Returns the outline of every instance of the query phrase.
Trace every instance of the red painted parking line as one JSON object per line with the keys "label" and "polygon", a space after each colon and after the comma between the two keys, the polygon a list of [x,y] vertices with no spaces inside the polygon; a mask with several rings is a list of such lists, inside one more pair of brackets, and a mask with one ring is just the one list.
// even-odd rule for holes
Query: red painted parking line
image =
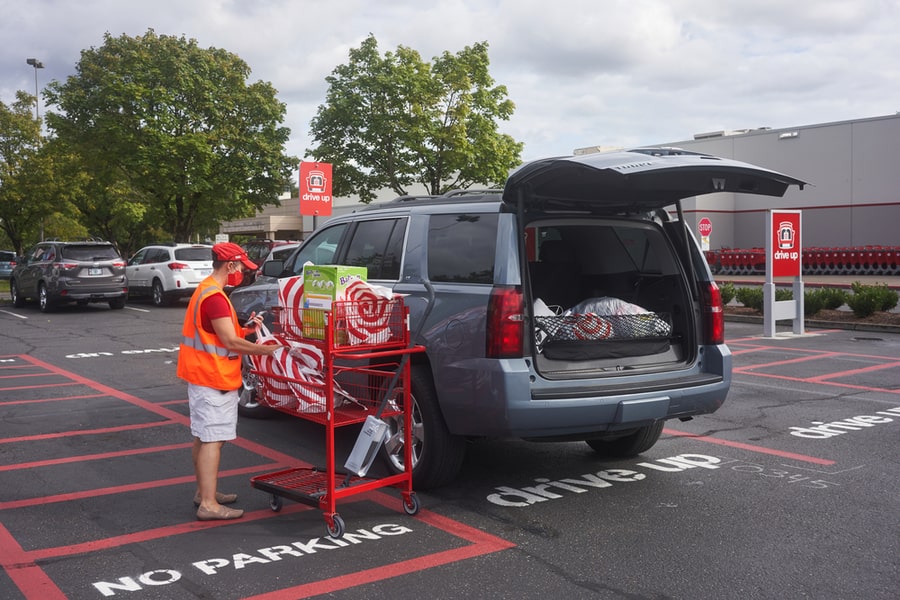
{"label": "red painted parking line", "polygon": [[[315,509],[302,504],[285,506],[279,514],[266,509],[247,513],[238,521],[188,522],[68,545],[25,551],[4,526],[0,525],[0,565],[25,597],[53,600],[64,599],[64,594],[37,563],[42,560],[78,555],[190,533],[218,527],[223,527]],[[364,583],[386,579],[514,547],[513,543],[423,509],[412,518],[470,543],[462,547],[426,554],[417,558],[260,595],[254,598],[296,598],[350,588]],[[166,420],[156,422],[79,431],[58,432],[0,439],[0,444],[131,430],[168,425],[189,426],[189,418],[177,412],[68,372],[28,356],[18,358],[70,380],[62,384],[49,384],[33,387],[40,388],[79,384],[99,392],[86,397],[110,396],[144,409]],[[194,483],[193,474],[165,479],[0,503],[0,511],[50,503],[68,501],[153,488]],[[257,443],[240,438],[230,442],[273,462],[220,472],[220,478],[266,471],[287,466],[306,466],[302,461]],[[0,471],[9,471],[162,451],[187,449],[191,443],[183,443],[30,462],[4,466]],[[373,501],[406,515],[396,507],[398,500],[378,489],[347,501]],[[58,401],[66,401],[69,397],[59,397]]]}
{"label": "red painted parking line", "polygon": [[44,440],[76,436],[104,434],[125,431],[141,429],[164,426],[175,424],[184,424],[180,420],[171,420],[112,427],[83,430],[76,430],[43,434],[36,434],[11,438],[4,438],[0,439],[0,444],[9,443]]}
{"label": "red painted parking line", "polygon": [[839,377],[844,377],[886,369],[896,368],[900,367],[900,362],[894,362],[885,364],[873,365],[856,369],[844,371],[808,378],[807,381],[820,382]]}
{"label": "red painted parking line", "polygon": [[[192,474],[182,476],[123,485],[99,488],[78,492],[71,492],[25,499],[4,502],[0,502],[0,510],[16,509],[31,506],[91,498],[108,495],[194,483],[196,477]],[[270,470],[286,468],[283,463],[269,463],[220,471],[219,476],[220,480],[229,477],[240,475],[253,475],[262,473]]]}
{"label": "red painted parking line", "polygon": [[836,464],[835,461],[784,451],[728,440],[673,430],[668,428],[664,428],[662,433],[675,436],[688,437],[694,440],[726,446],[758,453],[772,455],[788,459],[815,464],[828,466]]}
{"label": "red painted parking line", "polygon": [[[73,396],[61,396],[45,398],[25,400],[19,400],[3,401],[0,405],[4,406],[29,404],[50,402],[59,401],[66,401],[86,399],[105,397],[105,394],[97,394],[88,394]],[[0,393],[4,390],[0,389]]]}
{"label": "red painted parking line", "polygon": [[[319,581],[247,597],[245,600],[292,600],[335,592],[361,585],[421,571],[447,564],[515,547],[514,543],[492,535],[478,529],[423,509],[414,518],[469,542],[471,545],[429,554],[416,558],[385,565]],[[376,501],[386,506],[388,502],[397,502],[383,494],[378,494]]]}
{"label": "red painted parking line", "polygon": [[23,593],[25,598],[39,598],[47,600],[66,600],[66,596],[49,577],[44,570],[27,558],[27,554],[12,535],[0,523],[0,567]]}
{"label": "red painted parking line", "polygon": [[64,464],[84,462],[95,460],[161,452],[172,450],[191,448],[192,442],[174,444],[163,446],[157,446],[145,448],[136,448],[127,450],[86,455],[78,455],[61,458],[6,465],[0,465],[0,472],[34,468]]}

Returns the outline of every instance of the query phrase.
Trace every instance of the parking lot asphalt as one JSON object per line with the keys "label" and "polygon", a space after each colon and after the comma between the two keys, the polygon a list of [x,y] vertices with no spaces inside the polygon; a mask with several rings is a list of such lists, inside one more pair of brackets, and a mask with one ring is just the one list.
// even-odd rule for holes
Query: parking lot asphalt
{"label": "parking lot asphalt", "polygon": [[[406,515],[396,490],[386,489],[351,498],[339,507],[348,529],[343,540],[328,539],[319,510],[286,501],[281,513],[270,510],[270,497],[248,485],[251,476],[290,466],[320,464],[324,453],[321,426],[284,415],[265,421],[241,420],[238,439],[224,449],[221,487],[238,492],[245,517],[233,522],[201,523],[193,519],[193,485],[185,387],[173,374],[183,307],[160,308],[138,304],[116,312],[100,306],[72,307],[45,316],[34,307],[0,312],[0,599],[102,598],[382,598],[526,598],[562,595],[572,598],[895,598],[900,576],[900,531],[895,516],[900,505],[900,453],[900,334],[821,328],[800,336],[763,337],[761,324],[728,322],[725,333],[735,361],[731,393],[720,411],[688,422],[669,422],[658,445],[633,460],[602,461],[580,443],[471,440],[462,476],[450,486],[418,493],[423,507],[417,516]],[[335,442],[347,452],[357,433],[349,430]]]}

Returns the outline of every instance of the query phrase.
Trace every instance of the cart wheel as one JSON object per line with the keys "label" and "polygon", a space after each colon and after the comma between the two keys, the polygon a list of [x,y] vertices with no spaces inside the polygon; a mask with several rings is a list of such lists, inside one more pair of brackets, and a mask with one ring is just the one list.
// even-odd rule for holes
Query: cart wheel
{"label": "cart wheel", "polygon": [[272,511],[276,512],[280,512],[283,507],[283,501],[281,497],[274,495],[272,495],[270,502],[270,507]]}
{"label": "cart wheel", "polygon": [[419,512],[420,508],[420,503],[416,494],[411,492],[408,497],[403,499],[403,508],[405,512],[409,515],[415,515]]}
{"label": "cart wheel", "polygon": [[336,512],[331,518],[329,523],[329,519],[326,515],[326,528],[328,535],[334,538],[341,538],[345,531],[345,524],[343,520]]}

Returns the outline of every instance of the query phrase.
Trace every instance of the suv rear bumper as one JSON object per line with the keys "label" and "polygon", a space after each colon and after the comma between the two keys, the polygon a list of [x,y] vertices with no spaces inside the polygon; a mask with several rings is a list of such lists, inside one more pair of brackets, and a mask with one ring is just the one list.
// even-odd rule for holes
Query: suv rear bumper
{"label": "suv rear bumper", "polygon": [[[646,374],[638,376],[631,384],[624,377],[612,377],[604,381],[597,380],[567,381],[563,384],[543,380],[522,360],[480,360],[452,375],[459,384],[439,385],[441,390],[441,407],[450,432],[457,435],[496,437],[545,438],[576,436],[635,428],[662,419],[671,419],[713,413],[723,404],[730,386],[731,358],[726,347],[706,347],[706,364],[718,363],[717,373],[702,372],[695,366],[674,379],[670,371],[655,384],[648,381]],[[711,352],[719,355],[720,361],[709,361]]]}

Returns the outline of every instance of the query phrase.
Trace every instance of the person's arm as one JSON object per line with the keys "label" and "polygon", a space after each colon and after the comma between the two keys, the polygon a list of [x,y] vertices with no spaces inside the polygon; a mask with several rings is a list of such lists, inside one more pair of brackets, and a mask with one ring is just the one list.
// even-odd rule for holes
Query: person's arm
{"label": "person's arm", "polygon": [[235,331],[230,317],[215,318],[210,321],[215,332],[225,348],[230,351],[243,354],[260,355],[272,354],[282,346],[274,344],[269,344],[263,345],[251,342],[239,336]]}

